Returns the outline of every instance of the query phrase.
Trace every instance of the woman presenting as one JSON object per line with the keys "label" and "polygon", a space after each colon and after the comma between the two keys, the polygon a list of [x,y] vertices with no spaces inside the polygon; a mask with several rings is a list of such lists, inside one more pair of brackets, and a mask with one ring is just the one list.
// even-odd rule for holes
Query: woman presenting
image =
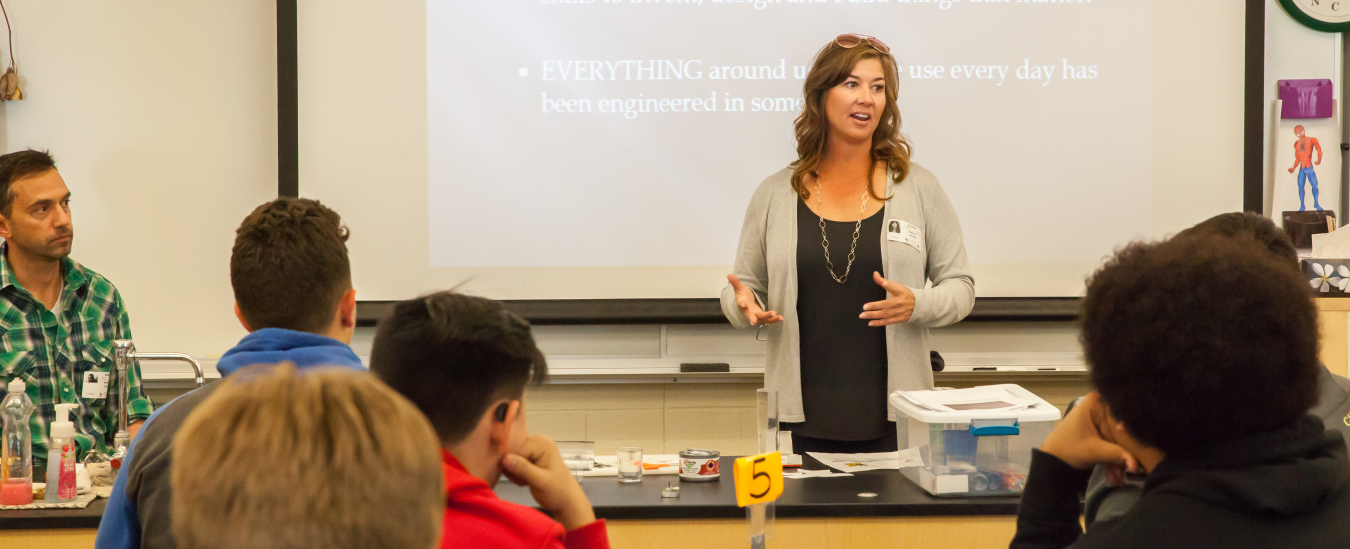
{"label": "woman presenting", "polygon": [[873,37],[845,33],[818,52],[804,85],[805,108],[795,122],[798,160],[758,185],[747,210],[734,265],[720,299],[725,314],[736,327],[767,326],[766,388],[778,390],[782,428],[793,432],[794,452],[879,452],[897,449],[896,431],[886,398],[891,391],[933,388],[927,329],[955,323],[969,314],[975,298],[957,214],[932,173],[909,160],[912,146],[900,133],[901,119],[896,103],[897,67],[888,47]]}

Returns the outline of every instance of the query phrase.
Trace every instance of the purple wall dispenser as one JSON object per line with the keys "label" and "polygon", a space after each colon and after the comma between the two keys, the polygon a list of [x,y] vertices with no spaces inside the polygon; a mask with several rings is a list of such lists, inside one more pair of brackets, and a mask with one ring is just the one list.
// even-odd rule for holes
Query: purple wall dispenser
{"label": "purple wall dispenser", "polygon": [[1333,86],[1330,79],[1301,79],[1297,80],[1278,80],[1279,95],[1282,105],[1280,119],[1329,118],[1333,116]]}

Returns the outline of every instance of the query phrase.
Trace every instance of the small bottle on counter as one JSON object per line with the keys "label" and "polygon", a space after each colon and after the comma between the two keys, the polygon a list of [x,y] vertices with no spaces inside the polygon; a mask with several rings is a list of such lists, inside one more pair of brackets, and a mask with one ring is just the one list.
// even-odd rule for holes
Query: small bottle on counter
{"label": "small bottle on counter", "polygon": [[46,503],[60,503],[72,501],[77,498],[76,473],[76,456],[77,446],[73,438],[75,432],[73,424],[69,419],[69,412],[79,404],[56,404],[56,418],[49,426],[50,439],[47,468]]}
{"label": "small bottle on counter", "polygon": [[26,505],[32,502],[32,463],[31,430],[29,424],[29,417],[35,408],[30,398],[26,393],[26,385],[22,380],[14,379],[7,385],[7,393],[0,405],[0,412],[3,416],[3,450],[0,454],[0,505]]}

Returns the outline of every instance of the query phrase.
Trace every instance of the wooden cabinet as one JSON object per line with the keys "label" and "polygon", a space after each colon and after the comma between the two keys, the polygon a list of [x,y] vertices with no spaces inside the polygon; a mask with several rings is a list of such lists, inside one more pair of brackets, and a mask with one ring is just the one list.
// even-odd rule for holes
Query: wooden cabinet
{"label": "wooden cabinet", "polygon": [[1350,312],[1350,298],[1319,298],[1315,300],[1318,310],[1319,330],[1321,335],[1320,356],[1322,362],[1332,373],[1343,376],[1347,376],[1347,331],[1350,327],[1347,323],[1347,316]]}

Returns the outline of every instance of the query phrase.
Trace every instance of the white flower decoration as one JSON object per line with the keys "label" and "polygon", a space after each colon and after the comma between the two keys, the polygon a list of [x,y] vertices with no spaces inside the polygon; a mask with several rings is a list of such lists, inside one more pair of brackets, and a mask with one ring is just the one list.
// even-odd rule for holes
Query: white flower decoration
{"label": "white flower decoration", "polygon": [[1324,293],[1329,292],[1330,288],[1334,287],[1343,292],[1350,286],[1350,268],[1344,265],[1333,267],[1329,264],[1320,264],[1313,262],[1312,267],[1316,277],[1309,280],[1310,285],[1313,289]]}

